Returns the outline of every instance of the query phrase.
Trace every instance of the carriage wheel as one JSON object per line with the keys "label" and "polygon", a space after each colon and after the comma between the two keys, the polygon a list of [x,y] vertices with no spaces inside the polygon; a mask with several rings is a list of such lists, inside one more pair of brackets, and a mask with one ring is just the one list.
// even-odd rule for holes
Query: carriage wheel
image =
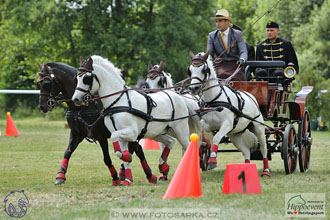
{"label": "carriage wheel", "polygon": [[208,160],[210,156],[211,151],[210,148],[205,148],[201,146],[200,147],[200,169],[201,167],[202,171],[206,171],[208,166]]}
{"label": "carriage wheel", "polygon": [[286,174],[290,174],[295,172],[296,170],[298,158],[299,147],[298,143],[298,139],[293,124],[288,124],[285,128],[285,129],[282,146],[282,157],[284,161],[284,165]]}
{"label": "carriage wheel", "polygon": [[310,116],[308,110],[305,110],[304,115],[303,121],[300,124],[298,130],[298,137],[300,146],[299,159],[299,163],[300,171],[303,172],[307,172],[309,168],[309,166],[311,151],[312,140],[311,135],[310,120]]}

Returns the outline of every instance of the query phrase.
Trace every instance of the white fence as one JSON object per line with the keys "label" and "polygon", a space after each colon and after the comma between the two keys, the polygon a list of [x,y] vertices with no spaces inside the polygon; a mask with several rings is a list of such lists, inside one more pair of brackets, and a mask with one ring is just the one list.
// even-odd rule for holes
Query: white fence
{"label": "white fence", "polygon": [[40,94],[40,91],[38,90],[0,90],[0,94]]}

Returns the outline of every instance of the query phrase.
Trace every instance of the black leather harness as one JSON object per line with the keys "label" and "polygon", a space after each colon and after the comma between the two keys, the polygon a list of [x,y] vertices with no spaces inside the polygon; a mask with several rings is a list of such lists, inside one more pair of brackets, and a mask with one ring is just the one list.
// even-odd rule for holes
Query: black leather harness
{"label": "black leather harness", "polygon": [[[238,107],[233,106],[231,101],[228,95],[225,90],[223,85],[219,85],[220,87],[220,91],[218,95],[210,101],[208,102],[204,102],[204,107],[210,108],[216,108],[217,111],[222,111],[224,107],[225,108],[229,109],[231,111],[235,114],[235,116],[233,124],[233,128],[229,133],[236,128],[239,118],[242,117],[246,118],[252,121],[254,121],[261,115],[260,110],[258,115],[257,116],[253,118],[243,113],[242,111],[244,107],[245,103],[245,101],[237,90],[230,87],[226,85],[226,88],[229,88],[236,96],[238,103]],[[223,91],[227,99],[227,102],[223,101],[216,101],[221,95]],[[242,131],[243,132],[246,130],[248,126]]]}
{"label": "black leather harness", "polygon": [[[185,118],[192,117],[189,115],[185,117],[183,117],[174,119],[175,111],[173,101],[170,95],[165,91],[158,91],[165,93],[168,97],[171,103],[172,108],[172,112],[171,119],[167,119],[155,118],[151,115],[152,111],[153,108],[157,106],[157,104],[149,95],[144,92],[140,90],[134,90],[136,91],[144,97],[145,97],[147,104],[147,111],[146,113],[142,111],[132,107],[131,101],[127,90],[119,95],[117,99],[112,102],[108,107],[104,109],[101,115],[104,117],[105,116],[110,116],[110,118],[113,124],[115,130],[117,130],[115,122],[113,115],[117,113],[127,112],[132,114],[145,120],[146,122],[144,127],[141,131],[137,138],[137,140],[139,140],[143,138],[147,132],[147,129],[149,122],[154,121],[163,122],[167,122],[184,119]],[[128,106],[114,106],[121,98],[125,93],[128,101]]]}

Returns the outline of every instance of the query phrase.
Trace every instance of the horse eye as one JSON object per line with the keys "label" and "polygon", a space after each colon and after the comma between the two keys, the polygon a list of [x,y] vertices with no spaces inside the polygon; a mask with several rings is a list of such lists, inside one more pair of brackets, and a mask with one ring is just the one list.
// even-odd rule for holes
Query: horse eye
{"label": "horse eye", "polygon": [[51,82],[45,81],[42,83],[41,82],[41,86],[43,90],[50,91],[51,89]]}
{"label": "horse eye", "polygon": [[92,77],[90,76],[85,76],[83,79],[83,83],[89,85],[93,84],[92,83]]}

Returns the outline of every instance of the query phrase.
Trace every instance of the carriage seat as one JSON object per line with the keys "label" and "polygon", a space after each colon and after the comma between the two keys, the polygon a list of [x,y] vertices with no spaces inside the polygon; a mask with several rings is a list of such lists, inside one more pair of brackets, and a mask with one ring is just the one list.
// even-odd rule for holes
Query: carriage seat
{"label": "carriage seat", "polygon": [[[251,79],[250,74],[251,76],[251,69],[261,68],[266,69],[286,68],[285,67],[285,62],[280,60],[276,61],[247,61],[246,64],[245,71],[245,75],[246,79]],[[275,84],[281,84],[284,79],[277,79]],[[270,83],[274,83],[274,79],[267,78]]]}
{"label": "carriage seat", "polygon": [[247,61],[246,64],[246,68],[244,69],[247,69],[247,67],[252,68],[284,68],[285,66],[285,62],[283,61]]}

